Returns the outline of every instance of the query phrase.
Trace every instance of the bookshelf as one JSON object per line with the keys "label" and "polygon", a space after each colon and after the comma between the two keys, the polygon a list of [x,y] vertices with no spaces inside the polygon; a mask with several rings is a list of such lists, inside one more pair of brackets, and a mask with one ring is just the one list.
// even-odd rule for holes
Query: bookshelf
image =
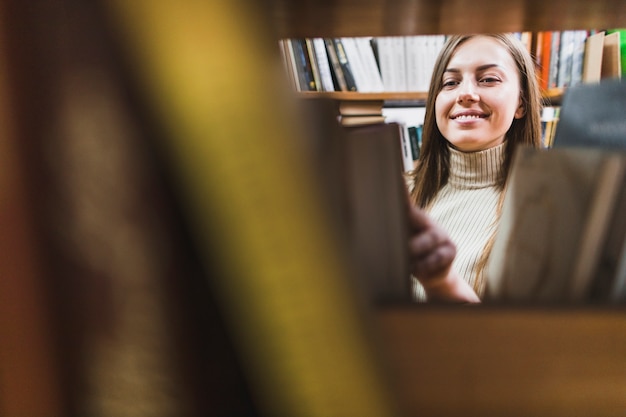
{"label": "bookshelf", "polygon": [[491,0],[481,0],[477,2],[458,1],[408,0],[393,2],[382,0],[369,0],[365,1],[347,0],[319,3],[314,0],[293,1],[287,0],[267,0],[274,36],[278,39],[293,37],[336,36],[381,36],[448,33],[525,31],[580,29],[623,26],[626,19],[626,10],[621,3],[610,0],[589,2],[582,0],[560,0],[548,2],[539,0],[517,0],[506,2]]}
{"label": "bookshelf", "polygon": [[[385,35],[555,29],[624,25],[626,12],[611,1],[530,1],[341,0],[332,2],[301,0],[183,2],[43,0],[35,3],[3,2],[0,6],[2,63],[0,97],[4,109],[2,183],[2,282],[0,414],[13,416],[152,415],[301,415],[376,416],[524,416],[623,416],[626,396],[626,316],[622,307],[581,308],[496,306],[449,308],[401,304],[377,307],[364,330],[343,282],[343,266],[318,205],[314,185],[293,144],[298,130],[287,99],[274,89],[278,59],[272,40],[290,37]],[[345,93],[352,99],[424,100],[423,93],[369,95]],[[170,165],[153,167],[156,143],[167,147]],[[255,375],[247,379],[235,347],[247,346],[246,369]],[[405,413],[389,413],[388,387]],[[383,378],[374,367],[373,347],[387,368]],[[176,170],[179,190],[163,179]],[[118,42],[124,45],[128,61],[119,62]],[[74,216],[75,206],[97,216]],[[263,414],[256,402],[266,394]],[[149,92],[140,100],[138,90]]]}
{"label": "bookshelf", "polygon": [[[623,307],[597,306],[576,307],[550,306],[486,306],[476,307],[388,306],[377,309],[375,321],[382,347],[403,406],[409,415],[434,416],[569,416],[574,415],[621,416],[626,408],[626,361],[622,358],[626,348],[626,312]],[[626,22],[626,8],[622,2],[574,0],[543,1],[539,0],[515,1],[482,0],[477,2],[428,0],[388,2],[381,0],[356,1],[350,0],[330,2],[274,0],[269,2],[275,38],[330,36],[379,36],[477,32],[534,31],[622,27]],[[322,95],[338,100],[395,99],[424,100],[425,93],[378,94],[340,93],[299,93],[304,98]],[[550,89],[544,95],[548,103],[560,102],[563,89]]]}

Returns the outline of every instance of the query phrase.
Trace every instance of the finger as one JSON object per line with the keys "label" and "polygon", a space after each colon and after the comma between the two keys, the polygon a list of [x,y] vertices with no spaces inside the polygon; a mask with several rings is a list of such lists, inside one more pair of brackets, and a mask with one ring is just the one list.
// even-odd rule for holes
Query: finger
{"label": "finger", "polygon": [[417,231],[425,230],[433,226],[433,223],[425,211],[415,206],[411,206],[409,209],[408,218],[411,229]]}
{"label": "finger", "polygon": [[413,274],[418,277],[428,277],[439,273],[450,267],[456,255],[456,248],[452,245],[444,245],[437,248],[437,250],[431,252],[413,262],[412,269]]}
{"label": "finger", "polygon": [[446,233],[440,228],[432,226],[429,229],[416,234],[409,239],[409,253],[418,257],[422,256],[434,250],[439,246],[446,245],[453,245]]}

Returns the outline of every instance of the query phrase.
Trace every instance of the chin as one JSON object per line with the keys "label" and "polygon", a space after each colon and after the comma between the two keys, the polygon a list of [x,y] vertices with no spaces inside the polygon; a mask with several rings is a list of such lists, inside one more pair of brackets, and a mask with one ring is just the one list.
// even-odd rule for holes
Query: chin
{"label": "chin", "polygon": [[456,149],[463,152],[475,152],[485,150],[492,148],[501,144],[503,142],[492,142],[486,143],[483,141],[474,140],[470,139],[465,139],[452,142],[449,141],[452,146]]}
{"label": "chin", "polygon": [[451,141],[451,145],[457,150],[464,152],[473,152],[483,150],[488,148],[489,146],[480,143],[467,141],[461,141],[463,142],[458,142],[452,143]]}

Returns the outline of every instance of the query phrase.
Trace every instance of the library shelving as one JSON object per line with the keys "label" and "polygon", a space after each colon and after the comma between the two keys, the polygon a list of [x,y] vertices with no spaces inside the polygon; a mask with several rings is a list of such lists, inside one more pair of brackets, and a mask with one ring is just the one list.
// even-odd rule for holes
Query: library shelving
{"label": "library shelving", "polygon": [[[381,342],[394,378],[394,385],[409,415],[434,416],[566,416],[576,415],[621,416],[626,408],[626,362],[623,355],[626,350],[626,310],[619,306],[568,307],[560,306],[483,306],[479,307],[387,306],[377,309],[376,319],[381,335]],[[430,1],[426,0],[389,2],[381,0],[324,2],[275,0],[270,2],[276,38],[328,36],[385,36],[446,33],[530,31],[622,27],[626,22],[625,2],[572,0],[547,1],[535,0],[503,2],[498,0],[466,1]],[[371,95],[355,93],[323,93],[334,99],[360,100]],[[559,102],[564,90],[548,90],[544,96],[549,102]],[[385,99],[404,97],[404,93],[376,96]]]}
{"label": "library shelving", "polygon": [[[317,185],[294,140],[301,131],[288,92],[278,92],[280,60],[275,41],[285,38],[556,30],[623,26],[626,21],[625,3],[608,0],[398,0],[309,0],[115,1],[43,0],[0,3],[0,101],[2,117],[0,296],[0,414],[10,416],[154,415],[383,416],[623,416],[626,409],[626,310],[619,306],[441,306],[386,302],[361,315],[363,304],[349,296],[348,274],[319,200]],[[327,93],[331,99],[424,100],[424,92],[381,94]]]}

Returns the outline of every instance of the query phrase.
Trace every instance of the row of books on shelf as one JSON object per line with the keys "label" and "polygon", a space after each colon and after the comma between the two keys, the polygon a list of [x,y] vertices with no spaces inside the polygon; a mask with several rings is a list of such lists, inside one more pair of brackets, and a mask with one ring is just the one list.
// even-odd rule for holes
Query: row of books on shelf
{"label": "row of books on shelf", "polygon": [[525,39],[536,64],[538,78],[543,91],[555,88],[566,88],[582,83],[598,82],[604,78],[620,78],[623,70],[621,65],[622,55],[621,45],[626,41],[626,31],[618,29],[608,30],[579,30],[545,31],[530,33]]}
{"label": "row of books on shelf", "polygon": [[556,132],[556,130],[559,119],[561,107],[559,106],[546,106],[542,109],[541,122],[542,132],[541,141],[542,147],[547,148],[551,148],[554,143],[554,139]]}
{"label": "row of books on shelf", "polygon": [[414,36],[316,38],[285,39],[280,41],[281,51],[292,84],[296,91],[337,91],[382,92],[427,91],[435,60],[445,41],[446,35],[420,35]]}
{"label": "row of books on shelf", "polygon": [[[394,92],[414,91],[419,92],[427,91],[437,55],[441,50],[448,35],[417,35],[413,36],[315,38],[284,39],[280,41],[280,48],[289,78],[296,91],[319,91]],[[524,32],[515,33],[526,46],[535,61],[538,79],[543,90],[568,87],[584,82],[596,82],[603,78],[620,78],[626,66],[622,64],[626,39],[626,29],[604,30],[575,30]]]}

